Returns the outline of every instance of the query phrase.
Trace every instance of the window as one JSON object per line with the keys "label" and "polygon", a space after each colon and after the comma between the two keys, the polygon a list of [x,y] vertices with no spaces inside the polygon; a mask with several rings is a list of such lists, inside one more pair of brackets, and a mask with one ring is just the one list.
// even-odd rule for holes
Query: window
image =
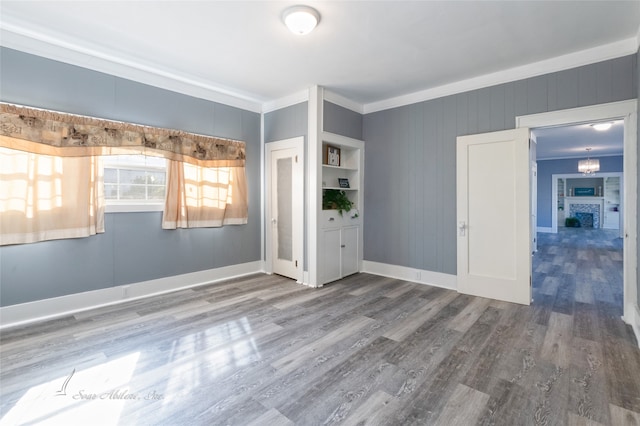
{"label": "window", "polygon": [[164,204],[166,188],[166,160],[162,158],[139,155],[116,155],[103,157],[104,175],[104,193],[107,212],[140,211],[161,211]]}

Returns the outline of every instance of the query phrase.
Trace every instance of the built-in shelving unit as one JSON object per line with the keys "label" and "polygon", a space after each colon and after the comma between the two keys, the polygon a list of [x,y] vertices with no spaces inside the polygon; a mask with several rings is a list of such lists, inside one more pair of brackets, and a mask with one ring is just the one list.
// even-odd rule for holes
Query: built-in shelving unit
{"label": "built-in shelving unit", "polygon": [[555,196],[557,208],[557,227],[563,227],[565,218],[571,217],[572,206],[589,204],[599,206],[598,228],[623,230],[621,213],[622,209],[621,187],[622,183],[622,173],[599,173],[595,176],[584,176],[577,174],[555,175],[556,192]]}
{"label": "built-in shelving unit", "polygon": [[[321,190],[342,190],[354,205],[352,211],[339,214],[337,210],[321,210],[319,217],[319,285],[337,280],[351,274],[359,272],[361,268],[363,248],[362,230],[363,202],[363,184],[364,142],[362,141],[326,132],[322,132],[322,143]],[[335,164],[328,164],[328,148],[332,148],[334,153],[333,161],[336,162],[335,152],[339,149],[339,161]],[[340,185],[340,180],[348,180],[349,188]]]}

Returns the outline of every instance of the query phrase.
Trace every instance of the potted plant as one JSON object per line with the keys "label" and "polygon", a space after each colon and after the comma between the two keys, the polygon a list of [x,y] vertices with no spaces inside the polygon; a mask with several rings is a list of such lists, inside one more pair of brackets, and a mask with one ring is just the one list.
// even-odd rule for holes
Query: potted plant
{"label": "potted plant", "polygon": [[354,204],[347,196],[346,192],[342,190],[332,189],[323,189],[323,198],[322,205],[324,210],[328,210],[337,209],[340,215],[342,215],[343,211],[349,211],[353,208]]}
{"label": "potted plant", "polygon": [[565,219],[565,226],[568,227],[581,227],[579,219],[575,217],[569,217]]}

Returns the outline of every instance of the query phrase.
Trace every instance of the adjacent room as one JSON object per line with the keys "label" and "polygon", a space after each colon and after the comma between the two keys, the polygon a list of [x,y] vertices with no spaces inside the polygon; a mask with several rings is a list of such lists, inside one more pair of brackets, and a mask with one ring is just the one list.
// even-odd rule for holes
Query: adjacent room
{"label": "adjacent room", "polygon": [[2,1],[0,16],[0,424],[201,425],[488,425],[640,425],[640,285],[637,274],[640,247],[637,239],[640,69],[640,3],[636,1],[310,1],[307,5],[286,1]]}

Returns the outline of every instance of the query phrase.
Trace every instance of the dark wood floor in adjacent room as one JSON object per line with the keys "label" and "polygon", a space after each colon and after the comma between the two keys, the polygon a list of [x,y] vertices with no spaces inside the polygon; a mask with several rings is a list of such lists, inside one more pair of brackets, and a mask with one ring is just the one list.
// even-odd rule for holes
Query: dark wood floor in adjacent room
{"label": "dark wood floor in adjacent room", "polygon": [[1,424],[244,425],[321,425],[326,424],[415,425],[640,425],[640,353],[631,329],[622,322],[622,241],[609,231],[563,230],[558,235],[539,234],[539,251],[534,258],[534,305],[527,307],[459,294],[453,291],[364,274],[359,274],[318,289],[309,289],[277,276],[258,275],[82,313],[60,319],[4,331],[1,336]]}

